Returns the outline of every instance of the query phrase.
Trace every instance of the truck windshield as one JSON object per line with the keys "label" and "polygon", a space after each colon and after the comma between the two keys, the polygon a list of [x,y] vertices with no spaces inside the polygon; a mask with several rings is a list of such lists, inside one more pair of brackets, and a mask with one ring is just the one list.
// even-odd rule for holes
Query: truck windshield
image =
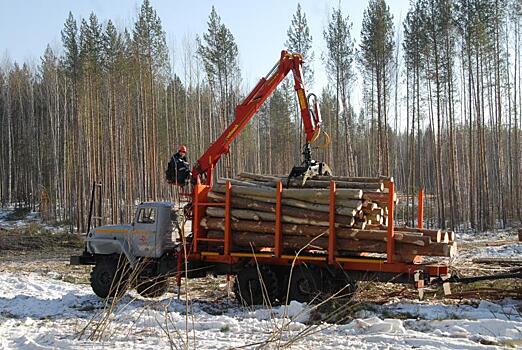
{"label": "truck windshield", "polygon": [[155,217],[156,209],[154,208],[141,208],[138,214],[137,224],[138,223],[150,224],[155,223]]}

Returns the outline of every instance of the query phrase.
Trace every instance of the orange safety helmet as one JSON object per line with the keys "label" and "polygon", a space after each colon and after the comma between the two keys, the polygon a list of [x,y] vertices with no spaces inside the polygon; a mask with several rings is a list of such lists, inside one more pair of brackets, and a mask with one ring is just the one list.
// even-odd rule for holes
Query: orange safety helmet
{"label": "orange safety helmet", "polygon": [[184,145],[180,145],[178,152],[188,153],[187,152],[187,147]]}

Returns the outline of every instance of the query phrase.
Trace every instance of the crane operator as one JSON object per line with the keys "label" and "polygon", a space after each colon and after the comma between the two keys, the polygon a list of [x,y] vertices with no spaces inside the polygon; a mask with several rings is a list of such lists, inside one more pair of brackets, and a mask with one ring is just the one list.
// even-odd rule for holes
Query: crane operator
{"label": "crane operator", "polygon": [[187,183],[191,175],[190,166],[188,162],[187,155],[187,147],[181,144],[178,150],[171,158],[168,164],[166,172],[166,179],[168,183],[183,186]]}

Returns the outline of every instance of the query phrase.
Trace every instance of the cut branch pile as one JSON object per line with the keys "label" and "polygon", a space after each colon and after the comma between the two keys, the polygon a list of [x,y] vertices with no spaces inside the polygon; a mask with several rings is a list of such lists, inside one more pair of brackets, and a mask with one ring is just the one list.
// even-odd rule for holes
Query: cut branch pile
{"label": "cut branch pile", "polygon": [[[388,193],[384,183],[390,178],[359,178],[318,176],[308,180],[303,186],[300,181],[292,180],[288,183],[286,177],[243,173],[234,179],[221,179],[208,195],[208,202],[225,203],[226,181],[231,182],[231,216],[232,246],[239,248],[265,250],[273,248],[276,229],[276,190],[279,180],[283,185],[281,196],[281,220],[282,248],[286,251],[296,251],[306,246],[305,250],[324,250],[328,248],[330,200],[330,180],[334,180],[336,185],[335,208],[336,254],[342,255],[366,252],[371,253],[386,253],[387,243],[387,209]],[[433,230],[406,228],[395,228],[396,259],[403,261],[412,261],[416,255],[449,257],[456,254],[456,246],[453,233]],[[206,209],[206,215],[201,222],[202,228],[206,229],[208,238],[223,238],[225,229],[225,208],[220,206],[211,206]]]}

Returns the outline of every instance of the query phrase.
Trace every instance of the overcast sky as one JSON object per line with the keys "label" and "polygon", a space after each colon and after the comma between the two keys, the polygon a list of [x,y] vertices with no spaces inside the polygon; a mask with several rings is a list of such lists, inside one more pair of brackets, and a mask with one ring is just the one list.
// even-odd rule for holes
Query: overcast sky
{"label": "overcast sky", "polygon": [[[239,48],[244,87],[247,91],[273,66],[283,48],[292,16],[296,10],[298,1],[291,0],[235,1],[200,1],[150,0],[160,17],[171,49],[178,53],[184,38],[188,36],[201,35],[206,29],[206,24],[212,5],[214,5],[223,22],[233,33]],[[105,23],[110,18],[120,28],[131,27],[142,1],[128,0],[68,0],[0,0],[0,51],[2,57],[17,61],[38,62],[47,44],[61,52],[61,30],[70,10],[77,20],[83,17],[87,18],[91,12],[95,12],[101,22]],[[349,16],[353,24],[352,35],[358,43],[363,13],[368,1],[351,1],[305,0],[300,2],[306,15],[313,39],[315,58],[314,66],[315,76],[315,86],[311,87],[318,92],[326,83],[325,71],[321,56],[325,48],[323,32],[332,8],[340,5],[344,14]],[[396,23],[405,16],[408,8],[408,0],[389,0],[388,2]],[[358,93],[354,90],[354,98],[358,99]]]}

